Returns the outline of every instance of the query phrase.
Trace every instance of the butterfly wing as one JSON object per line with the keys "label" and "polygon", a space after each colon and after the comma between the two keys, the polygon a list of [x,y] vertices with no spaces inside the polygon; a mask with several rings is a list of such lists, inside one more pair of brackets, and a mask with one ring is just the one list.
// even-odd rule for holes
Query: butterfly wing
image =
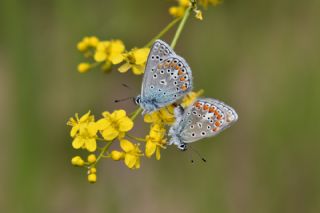
{"label": "butterfly wing", "polygon": [[189,143],[194,142],[203,138],[214,136],[218,134],[236,122],[238,118],[238,116],[234,109],[219,100],[206,98],[208,99],[199,99],[192,105],[187,109],[182,119],[181,123],[183,128],[180,134],[181,138],[184,143]]}
{"label": "butterfly wing", "polygon": [[151,48],[147,61],[143,79],[141,91],[141,95],[143,96],[145,95],[145,91],[146,85],[150,80],[151,77],[152,79],[152,75],[151,70],[155,68],[159,63],[167,58],[167,57],[176,55],[175,53],[170,46],[166,43],[160,40],[156,40]]}
{"label": "butterfly wing", "polygon": [[158,108],[163,107],[176,101],[192,90],[192,74],[191,70],[189,66],[183,58],[177,55],[172,51],[170,47],[163,42],[157,41],[158,43],[154,44],[151,52],[148,59],[148,63],[143,83],[143,99],[146,101],[151,102]]}

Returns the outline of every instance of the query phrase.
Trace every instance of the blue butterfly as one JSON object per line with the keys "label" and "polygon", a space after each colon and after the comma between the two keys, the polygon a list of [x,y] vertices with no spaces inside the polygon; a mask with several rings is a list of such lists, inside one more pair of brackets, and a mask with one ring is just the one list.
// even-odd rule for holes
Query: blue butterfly
{"label": "blue butterfly", "polygon": [[184,59],[176,54],[168,44],[160,40],[156,40],[151,49],[148,57],[144,74],[142,86],[140,95],[136,97],[135,101],[143,109],[143,113],[150,113],[175,102],[192,90],[192,74],[190,68]]}
{"label": "blue butterfly", "polygon": [[175,110],[176,121],[169,131],[169,135],[171,138],[168,145],[174,144],[181,150],[183,151],[187,149],[187,144],[197,141],[204,138],[214,136],[218,134],[233,124],[238,120],[238,116],[235,110],[229,106],[222,102],[218,100],[209,98],[201,98],[196,101],[184,111],[182,107],[176,107]]}

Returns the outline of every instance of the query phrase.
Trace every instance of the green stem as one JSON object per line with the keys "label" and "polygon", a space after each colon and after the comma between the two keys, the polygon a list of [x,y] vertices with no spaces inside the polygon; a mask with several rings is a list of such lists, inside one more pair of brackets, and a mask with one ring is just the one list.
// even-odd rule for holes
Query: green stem
{"label": "green stem", "polygon": [[172,21],[158,34],[144,46],[146,47],[150,47],[155,41],[156,40],[160,38],[172,28],[177,22],[181,20],[181,17],[179,17],[177,18]]}
{"label": "green stem", "polygon": [[145,142],[146,140],[143,138],[136,137],[131,135],[127,134],[128,137],[137,141],[141,142]]}
{"label": "green stem", "polygon": [[107,142],[109,143],[105,145],[102,149],[98,157],[97,158],[95,163],[93,164],[92,165],[93,168],[104,155],[110,146],[113,142],[114,141],[109,141],[111,142]]}
{"label": "green stem", "polygon": [[142,112],[142,108],[140,107],[136,109],[132,114],[130,118],[133,122],[134,121],[138,115]]}
{"label": "green stem", "polygon": [[190,14],[190,12],[192,8],[192,6],[191,6],[189,7],[188,7],[184,14],[184,15],[180,23],[173,39],[171,45],[170,45],[173,50],[175,46],[183,29],[187,19],[188,19],[188,18]]}

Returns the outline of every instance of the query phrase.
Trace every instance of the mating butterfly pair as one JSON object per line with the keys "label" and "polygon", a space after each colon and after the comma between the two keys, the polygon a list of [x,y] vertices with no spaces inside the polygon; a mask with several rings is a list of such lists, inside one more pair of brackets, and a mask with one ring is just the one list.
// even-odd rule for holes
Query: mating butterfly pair
{"label": "mating butterfly pair", "polygon": [[[176,54],[168,44],[160,40],[156,40],[151,49],[148,57],[142,85],[141,94],[136,99],[136,103],[140,105],[143,109],[143,113],[150,113],[175,102],[180,99],[192,90],[192,73],[190,68],[184,59]],[[203,138],[213,136],[219,133],[230,126],[237,121],[238,116],[234,109],[222,102],[211,98],[198,98],[196,102],[185,110],[180,106],[175,108],[175,113],[176,121],[169,131],[169,135],[171,139],[168,144],[174,144],[181,150],[187,150],[186,144],[197,141]]]}

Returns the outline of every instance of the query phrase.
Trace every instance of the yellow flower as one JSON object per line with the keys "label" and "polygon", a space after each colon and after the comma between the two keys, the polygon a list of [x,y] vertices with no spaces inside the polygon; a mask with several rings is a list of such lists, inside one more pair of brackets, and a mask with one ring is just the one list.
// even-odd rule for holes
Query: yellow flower
{"label": "yellow flower", "polygon": [[222,0],[199,0],[197,1],[199,5],[204,6],[202,7],[207,8],[208,6],[209,5],[216,6],[222,2]]}
{"label": "yellow flower", "polygon": [[96,47],[99,42],[99,39],[97,37],[93,36],[90,37],[84,37],[77,45],[77,49],[82,52],[84,52],[89,49],[88,48],[92,47]]}
{"label": "yellow flower", "polygon": [[129,71],[127,70],[132,69],[133,73],[137,75],[143,74],[148,55],[150,51],[150,49],[148,48],[143,48],[137,49],[139,48],[133,48],[131,51],[125,54],[124,55],[126,63],[119,67],[119,72],[123,73]]}
{"label": "yellow flower", "polygon": [[146,144],[145,151],[146,157],[150,158],[155,152],[156,154],[156,159],[159,160],[160,160],[161,155],[160,154],[160,150],[161,148],[165,148],[166,143],[166,139],[164,139],[165,133],[166,133],[166,129],[162,126],[158,124],[153,124],[155,125],[152,125],[150,130],[149,135],[146,136]]}
{"label": "yellow flower", "polygon": [[121,54],[125,51],[125,47],[122,41],[120,40],[112,40],[110,41],[102,41],[97,44],[96,51],[94,56],[94,60],[98,62],[108,61],[112,63],[113,64],[117,64],[121,63],[124,59],[123,55]]}
{"label": "yellow flower", "polygon": [[142,153],[140,149],[139,150],[139,145],[131,143],[131,142],[125,139],[122,139],[120,142],[120,147],[122,148],[123,152],[117,151],[112,151],[111,154],[111,158],[114,160],[124,160],[125,165],[129,168],[132,169],[139,169],[140,167],[140,158],[142,155]]}
{"label": "yellow flower", "polygon": [[144,122],[149,123],[154,123],[165,124],[172,125],[175,120],[174,111],[174,107],[173,105],[169,105],[169,106],[162,108],[159,110],[151,113],[144,116]]}
{"label": "yellow flower", "polygon": [[177,0],[178,4],[178,6],[173,6],[169,8],[169,12],[172,16],[176,17],[180,17],[183,16],[187,8],[191,5],[190,0]]}
{"label": "yellow flower", "polygon": [[123,110],[116,110],[111,114],[108,112],[103,112],[102,114],[104,118],[101,119],[97,121],[97,127],[100,131],[101,134],[105,140],[110,141],[116,138],[116,137],[123,138],[126,132],[130,131],[133,127],[133,122],[130,118],[126,116],[126,112]]}
{"label": "yellow flower", "polygon": [[204,91],[202,90],[200,90],[197,92],[192,91],[187,94],[183,99],[181,105],[184,109],[185,108],[191,105],[196,99],[198,97],[202,94],[203,94]]}
{"label": "yellow flower", "polygon": [[95,151],[96,149],[96,134],[98,130],[97,127],[96,123],[94,121],[94,116],[90,115],[90,111],[84,115],[79,119],[78,115],[76,112],[75,118],[70,118],[68,122],[67,121],[67,125],[72,126],[72,128],[70,132],[70,136],[74,139],[72,143],[73,148],[75,149],[84,148],[91,152]]}

